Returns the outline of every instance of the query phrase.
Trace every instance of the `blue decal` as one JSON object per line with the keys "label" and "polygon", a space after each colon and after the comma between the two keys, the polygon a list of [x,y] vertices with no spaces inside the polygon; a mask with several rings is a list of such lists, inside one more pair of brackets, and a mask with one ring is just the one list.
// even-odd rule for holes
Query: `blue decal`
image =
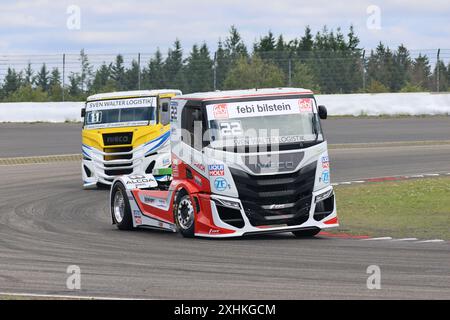
{"label": "blue decal", "polygon": [[323,183],[328,184],[330,181],[330,175],[328,170],[324,170],[326,171],[323,171],[322,175],[322,179]]}
{"label": "blue decal", "polygon": [[218,191],[225,191],[227,189],[228,185],[228,183],[226,179],[222,178],[216,178],[214,182],[215,189]]}
{"label": "blue decal", "polygon": [[167,132],[158,138],[151,141],[145,144],[144,146],[147,146],[151,144],[152,143],[157,142],[157,144],[151,148],[150,149],[145,155],[146,156],[150,154],[154,150],[158,148],[162,145],[169,139],[170,135],[170,131],[167,131]]}

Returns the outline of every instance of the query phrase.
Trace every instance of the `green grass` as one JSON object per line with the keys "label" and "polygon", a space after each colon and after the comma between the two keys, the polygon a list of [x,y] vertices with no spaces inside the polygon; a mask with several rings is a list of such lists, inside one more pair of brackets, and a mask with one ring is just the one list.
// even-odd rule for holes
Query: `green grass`
{"label": "green grass", "polygon": [[403,237],[415,237],[421,239],[430,239],[434,238],[450,240],[450,176],[441,178],[419,179],[390,182],[371,183],[361,185],[335,186],[338,215],[340,220],[340,231],[361,235]]}

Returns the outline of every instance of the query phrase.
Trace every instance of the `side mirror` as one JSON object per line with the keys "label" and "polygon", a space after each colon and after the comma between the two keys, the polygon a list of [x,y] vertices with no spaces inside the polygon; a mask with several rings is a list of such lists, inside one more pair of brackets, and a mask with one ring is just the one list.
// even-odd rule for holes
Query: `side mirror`
{"label": "side mirror", "polygon": [[86,114],[86,110],[87,109],[83,108],[81,110],[81,117],[84,118]]}
{"label": "side mirror", "polygon": [[319,104],[318,109],[319,118],[324,120],[327,119],[327,110],[325,106],[321,105],[320,106]]}

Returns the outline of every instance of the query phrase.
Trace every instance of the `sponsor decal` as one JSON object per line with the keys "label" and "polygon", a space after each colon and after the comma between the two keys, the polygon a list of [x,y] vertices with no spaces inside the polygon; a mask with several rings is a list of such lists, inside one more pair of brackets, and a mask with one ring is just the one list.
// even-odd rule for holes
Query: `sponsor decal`
{"label": "sponsor decal", "polygon": [[166,202],[164,199],[154,198],[148,196],[144,196],[143,198],[143,202],[150,205],[160,208],[165,208],[166,206]]}
{"label": "sponsor decal", "polygon": [[322,168],[325,169],[329,169],[330,165],[329,164],[329,158],[328,156],[324,156],[324,158],[323,156],[321,160],[322,164]]}
{"label": "sponsor decal", "polygon": [[171,104],[171,111],[170,113],[171,121],[176,121],[178,118],[178,103],[172,101]]}
{"label": "sponsor decal", "polygon": [[214,186],[217,191],[224,191],[229,187],[228,183],[226,179],[222,178],[219,177],[214,180]]}
{"label": "sponsor decal", "polygon": [[210,228],[212,229],[209,230],[209,234],[216,234],[220,233],[220,230]]}
{"label": "sponsor decal", "polygon": [[312,101],[310,98],[306,98],[304,99],[300,99],[298,102],[300,112],[312,112],[313,108],[312,105]]}
{"label": "sponsor decal", "polygon": [[305,141],[305,137],[298,135],[291,135],[289,136],[273,136],[267,137],[263,136],[253,137],[246,136],[242,137],[233,137],[230,145],[235,146],[259,145],[277,144],[290,143],[297,143]]}
{"label": "sponsor decal", "polygon": [[163,199],[157,199],[157,201],[156,206],[160,208],[165,208],[166,204],[166,201]]}
{"label": "sponsor decal", "polygon": [[125,183],[128,185],[132,184],[139,185],[155,182],[155,180],[150,178],[146,178],[145,176],[138,175],[128,176],[129,180]]}
{"label": "sponsor decal", "polygon": [[227,119],[229,116],[228,111],[227,104],[218,104],[213,107],[214,118],[217,119]]}
{"label": "sponsor decal", "polygon": [[225,174],[224,165],[222,164],[213,164],[208,166],[209,171],[209,175],[212,176],[224,176]]}
{"label": "sponsor decal", "polygon": [[178,165],[176,165],[172,164],[172,176],[174,177],[178,177],[179,175],[179,170]]}
{"label": "sponsor decal", "polygon": [[205,168],[206,169],[204,165],[200,163],[194,163],[193,165],[200,170],[200,171],[205,172]]}
{"label": "sponsor decal", "polygon": [[326,184],[328,184],[330,181],[330,175],[328,170],[324,170],[326,171],[323,171],[322,176],[322,182]]}
{"label": "sponsor decal", "polygon": [[209,105],[207,108],[209,118],[218,120],[250,117],[263,116],[298,114],[300,112],[313,112],[313,99],[285,99],[244,102],[229,103],[225,104]]}
{"label": "sponsor decal", "polygon": [[137,225],[142,224],[142,219],[141,212],[138,210],[133,210],[133,214],[135,221],[135,222]]}
{"label": "sponsor decal", "polygon": [[155,199],[147,196],[144,196],[143,201],[147,204],[153,204],[155,201]]}
{"label": "sponsor decal", "polygon": [[[86,125],[85,128],[89,129],[93,129],[112,128],[122,127],[137,126],[145,126],[149,124],[149,123],[149,121],[131,121],[133,122],[128,122],[110,123],[98,124]],[[150,123],[150,124],[154,124],[155,123]]]}
{"label": "sponsor decal", "polygon": [[117,109],[121,108],[140,107],[146,107],[155,106],[156,102],[156,98],[152,97],[144,97],[140,98],[121,99],[113,100],[107,100],[88,102],[86,105],[86,111],[99,110]]}
{"label": "sponsor decal", "polygon": [[274,205],[264,206],[262,207],[265,208],[267,207],[267,209],[272,210],[277,210],[281,209],[290,208],[295,205],[292,204],[272,204]]}
{"label": "sponsor decal", "polygon": [[237,106],[236,110],[238,114],[252,114],[265,113],[263,114],[270,113],[280,111],[288,111],[292,110],[292,108],[290,104],[282,102],[282,103],[278,104],[276,103],[272,104],[264,103],[259,104],[259,103],[247,105],[249,104],[246,104],[241,106]]}

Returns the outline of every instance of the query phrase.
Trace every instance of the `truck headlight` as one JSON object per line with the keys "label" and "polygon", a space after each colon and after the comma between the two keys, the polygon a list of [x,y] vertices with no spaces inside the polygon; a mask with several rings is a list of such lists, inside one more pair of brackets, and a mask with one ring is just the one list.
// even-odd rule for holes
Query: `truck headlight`
{"label": "truck headlight", "polygon": [[333,195],[333,189],[329,189],[329,190],[316,196],[315,198],[315,202],[317,203],[322,201],[328,198]]}
{"label": "truck headlight", "polygon": [[227,200],[216,198],[214,198],[214,201],[223,206],[234,209],[239,210],[240,210],[240,203],[238,202]]}

